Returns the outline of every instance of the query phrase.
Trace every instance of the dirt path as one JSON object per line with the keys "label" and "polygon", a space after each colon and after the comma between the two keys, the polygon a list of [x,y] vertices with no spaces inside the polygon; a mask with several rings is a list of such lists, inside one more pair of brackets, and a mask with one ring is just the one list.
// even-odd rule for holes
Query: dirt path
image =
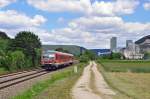
{"label": "dirt path", "polygon": [[98,71],[97,66],[95,62],[90,62],[90,64],[86,67],[85,68],[82,75],[75,85],[72,91],[72,98],[75,99],[111,99],[111,96],[116,94],[115,93],[115,92],[112,91],[107,84],[104,79],[101,73]]}

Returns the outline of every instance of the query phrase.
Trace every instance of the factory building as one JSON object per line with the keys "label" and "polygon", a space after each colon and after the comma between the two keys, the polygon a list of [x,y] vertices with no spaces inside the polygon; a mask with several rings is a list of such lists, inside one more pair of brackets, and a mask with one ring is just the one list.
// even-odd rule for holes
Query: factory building
{"label": "factory building", "polygon": [[140,50],[141,53],[150,52],[150,35],[149,35],[147,36],[146,36],[136,41],[135,44],[139,46]]}
{"label": "factory building", "polygon": [[110,48],[112,52],[116,52],[117,48],[117,38],[116,37],[112,37],[110,40]]}
{"label": "factory building", "polygon": [[92,53],[93,52],[98,56],[104,56],[111,55],[111,50],[109,49],[91,49]]}
{"label": "factory building", "polygon": [[132,40],[127,40],[126,43],[126,48],[122,49],[122,51],[121,51],[125,58],[128,59],[143,59],[144,56],[145,55],[140,52],[140,48],[139,45],[135,44]]}
{"label": "factory building", "polygon": [[130,46],[128,46],[125,48],[124,48],[122,52],[123,54],[126,59],[143,59],[144,55],[145,54],[141,54],[139,48],[139,46],[133,43],[130,43]]}
{"label": "factory building", "polygon": [[134,47],[131,45],[133,45],[133,41],[131,40],[126,40],[126,48],[131,49]]}

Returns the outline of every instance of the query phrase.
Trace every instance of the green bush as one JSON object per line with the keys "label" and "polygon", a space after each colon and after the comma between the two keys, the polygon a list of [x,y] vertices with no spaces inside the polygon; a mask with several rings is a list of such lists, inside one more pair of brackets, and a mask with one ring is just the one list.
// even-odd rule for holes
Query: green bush
{"label": "green bush", "polygon": [[95,53],[91,51],[87,50],[79,57],[80,62],[88,62],[89,60],[93,60],[97,59],[97,57]]}
{"label": "green bush", "polygon": [[8,58],[9,58],[5,52],[3,51],[5,50],[0,50],[0,67],[3,67],[7,69],[8,71],[10,63],[10,62]]}
{"label": "green bush", "polygon": [[109,55],[107,55],[99,57],[99,59],[106,59],[117,60],[121,59],[122,56],[121,53],[112,53]]}
{"label": "green bush", "polygon": [[89,58],[85,56],[80,56],[79,59],[80,62],[88,62],[89,60]]}
{"label": "green bush", "polygon": [[121,59],[121,53],[112,53],[112,59]]}
{"label": "green bush", "polygon": [[10,70],[23,69],[25,65],[25,56],[22,51],[17,51],[13,52],[9,52],[9,53],[8,57],[9,56],[6,60],[11,62],[9,63],[11,63],[9,68]]}

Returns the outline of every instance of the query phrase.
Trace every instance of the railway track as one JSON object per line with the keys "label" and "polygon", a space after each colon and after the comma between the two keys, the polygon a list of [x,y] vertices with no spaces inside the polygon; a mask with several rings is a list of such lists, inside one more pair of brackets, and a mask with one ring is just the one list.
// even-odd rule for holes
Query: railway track
{"label": "railway track", "polygon": [[5,74],[4,75],[0,75],[0,78],[2,78],[15,75],[20,74],[26,73],[31,71],[40,70],[38,69],[32,69],[34,70],[29,70],[17,72]]}
{"label": "railway track", "polygon": [[48,73],[48,72],[42,69],[38,69],[40,70],[27,71],[16,73],[6,75],[0,76],[0,90],[4,89],[5,88],[9,87],[13,85],[15,85],[28,80],[35,78]]}

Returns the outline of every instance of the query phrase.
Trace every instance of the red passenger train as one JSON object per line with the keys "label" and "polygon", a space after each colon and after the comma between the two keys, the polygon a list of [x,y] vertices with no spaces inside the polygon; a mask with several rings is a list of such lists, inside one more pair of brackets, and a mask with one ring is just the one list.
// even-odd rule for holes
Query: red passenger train
{"label": "red passenger train", "polygon": [[73,64],[74,60],[74,56],[72,54],[64,53],[56,51],[49,50],[47,51],[42,53],[41,61],[42,67],[48,70],[54,70],[61,67],[66,66]]}

